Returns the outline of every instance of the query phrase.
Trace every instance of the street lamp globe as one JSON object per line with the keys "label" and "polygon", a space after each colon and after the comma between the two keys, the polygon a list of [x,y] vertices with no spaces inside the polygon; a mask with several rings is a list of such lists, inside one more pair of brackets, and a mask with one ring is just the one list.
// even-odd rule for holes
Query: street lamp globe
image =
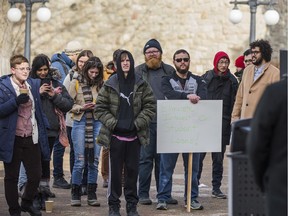
{"label": "street lamp globe", "polygon": [[266,11],[264,15],[265,23],[268,25],[274,25],[278,23],[280,17],[278,12],[277,11],[273,9],[270,9]]}
{"label": "street lamp globe", "polygon": [[237,8],[233,8],[235,9],[232,9],[229,15],[229,19],[233,24],[237,24],[241,22],[243,15],[241,11]]}
{"label": "street lamp globe", "polygon": [[20,21],[21,17],[22,17],[22,13],[21,13],[20,9],[16,8],[17,7],[13,7],[9,9],[7,13],[7,15],[8,19],[12,22],[16,22]]}
{"label": "street lamp globe", "polygon": [[43,22],[47,22],[51,17],[51,13],[50,9],[44,6],[42,7],[40,7],[37,11],[37,17],[39,21]]}

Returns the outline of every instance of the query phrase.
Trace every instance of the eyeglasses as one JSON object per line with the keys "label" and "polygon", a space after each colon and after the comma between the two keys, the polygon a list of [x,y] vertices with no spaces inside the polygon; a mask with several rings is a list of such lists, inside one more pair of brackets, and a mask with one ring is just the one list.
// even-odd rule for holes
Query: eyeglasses
{"label": "eyeglasses", "polygon": [[26,71],[30,71],[32,69],[29,67],[25,67],[27,68],[23,67],[21,68],[14,68],[21,71],[22,71],[22,72],[26,70]]}
{"label": "eyeglasses", "polygon": [[185,62],[187,62],[191,59],[187,58],[178,58],[174,60],[179,63],[183,61],[182,60]]}
{"label": "eyeglasses", "polygon": [[259,51],[252,51],[251,53],[252,55],[256,55],[261,52]]}
{"label": "eyeglasses", "polygon": [[145,55],[153,55],[151,54],[155,55],[159,53],[159,51],[157,50],[153,50],[155,51],[151,51],[145,52]]}
{"label": "eyeglasses", "polygon": [[248,59],[243,61],[246,63],[251,62],[252,62],[252,59]]}
{"label": "eyeglasses", "polygon": [[229,65],[229,61],[219,61],[218,64],[220,65],[224,64],[225,65]]}

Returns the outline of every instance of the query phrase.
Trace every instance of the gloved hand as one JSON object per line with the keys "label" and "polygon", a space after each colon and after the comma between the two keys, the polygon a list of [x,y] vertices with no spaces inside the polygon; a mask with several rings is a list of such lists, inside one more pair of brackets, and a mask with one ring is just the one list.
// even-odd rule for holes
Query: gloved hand
{"label": "gloved hand", "polygon": [[15,99],[17,104],[18,105],[23,104],[28,102],[29,100],[29,95],[27,94],[21,94]]}

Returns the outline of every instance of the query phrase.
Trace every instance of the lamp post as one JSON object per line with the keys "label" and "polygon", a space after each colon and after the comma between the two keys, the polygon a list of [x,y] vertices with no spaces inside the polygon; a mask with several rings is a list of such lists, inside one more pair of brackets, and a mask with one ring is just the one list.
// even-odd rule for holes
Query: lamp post
{"label": "lamp post", "polygon": [[32,5],[35,3],[42,3],[42,7],[39,8],[37,12],[37,17],[39,21],[45,22],[49,20],[51,16],[51,12],[50,11],[44,4],[50,0],[9,0],[10,5],[11,3],[11,8],[8,10],[7,15],[8,19],[12,22],[17,22],[21,19],[22,15],[21,11],[17,8],[15,6],[16,3],[23,3],[25,4],[26,12],[25,33],[25,42],[24,51],[24,55],[30,62],[30,57],[31,27],[31,15]]}
{"label": "lamp post", "polygon": [[271,0],[267,1],[252,0],[244,1],[240,1],[234,0],[236,1],[230,1],[230,4],[234,4],[234,7],[230,13],[229,18],[229,19],[232,23],[236,24],[240,22],[243,16],[241,11],[238,9],[237,5],[240,4],[244,4],[249,5],[250,9],[250,35],[249,39],[250,43],[254,41],[255,40],[256,30],[256,15],[257,7],[260,5],[265,5],[269,6],[268,10],[265,12],[264,17],[265,21],[267,25],[274,25],[278,23],[279,19],[279,14],[273,7],[276,3]]}

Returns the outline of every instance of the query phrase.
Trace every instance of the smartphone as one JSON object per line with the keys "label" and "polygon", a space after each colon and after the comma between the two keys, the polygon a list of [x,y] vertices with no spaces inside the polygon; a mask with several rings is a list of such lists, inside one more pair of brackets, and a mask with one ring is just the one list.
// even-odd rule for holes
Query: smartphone
{"label": "smartphone", "polygon": [[49,78],[45,78],[41,80],[41,85],[43,85],[45,83],[50,85],[51,83],[51,79]]}

